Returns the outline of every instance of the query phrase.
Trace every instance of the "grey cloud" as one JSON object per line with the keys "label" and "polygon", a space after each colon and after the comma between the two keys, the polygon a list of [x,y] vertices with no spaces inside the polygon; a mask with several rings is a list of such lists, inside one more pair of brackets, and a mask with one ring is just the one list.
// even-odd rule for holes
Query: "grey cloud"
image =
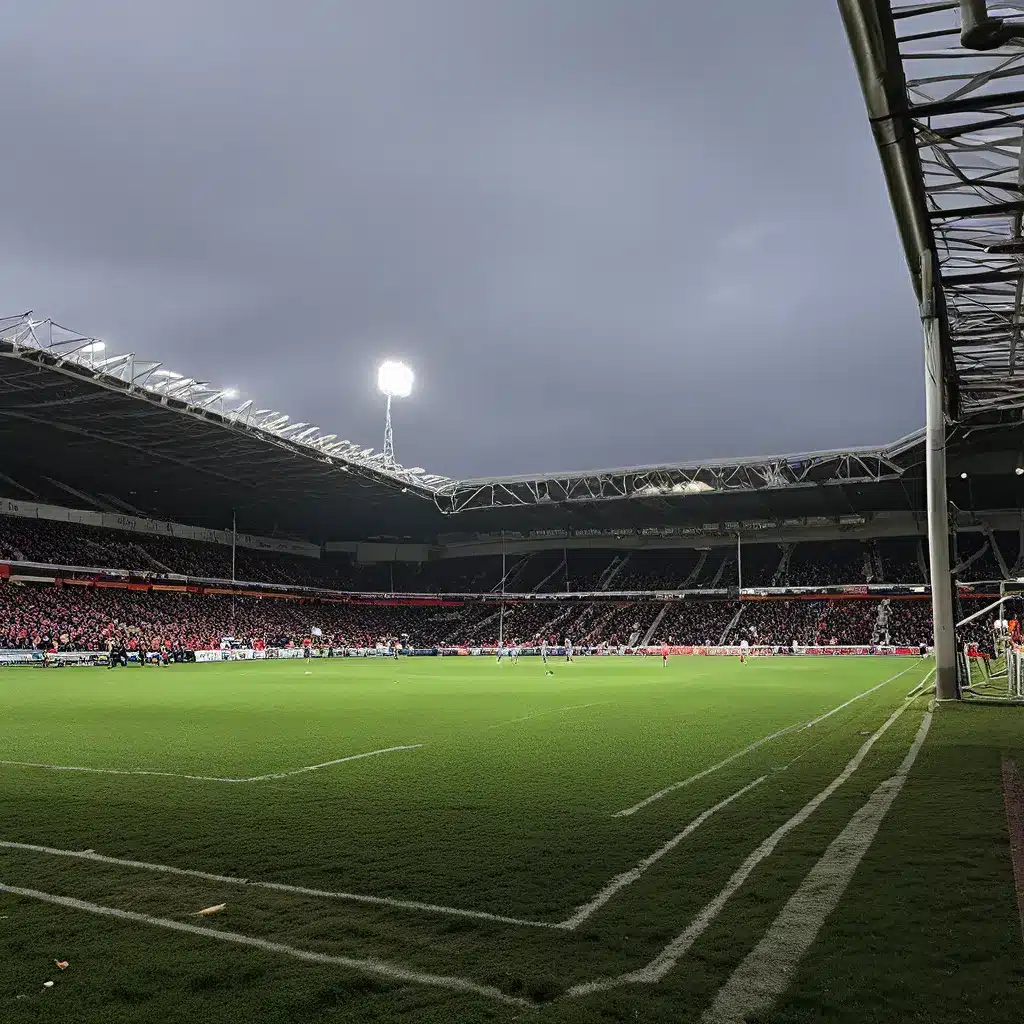
{"label": "grey cloud", "polygon": [[838,15],[829,3],[694,5],[642,0],[382,0],[280,3],[38,0],[9,12],[0,51],[0,88],[8,99],[6,158],[0,162],[0,188],[8,199],[0,231],[0,308],[11,313],[28,307],[189,372],[239,387],[263,403],[369,444],[379,444],[383,411],[372,384],[376,358],[401,355],[417,369],[418,393],[396,408],[396,444],[401,460],[458,476],[642,463],[886,441],[921,424],[919,334],[911,295]]}

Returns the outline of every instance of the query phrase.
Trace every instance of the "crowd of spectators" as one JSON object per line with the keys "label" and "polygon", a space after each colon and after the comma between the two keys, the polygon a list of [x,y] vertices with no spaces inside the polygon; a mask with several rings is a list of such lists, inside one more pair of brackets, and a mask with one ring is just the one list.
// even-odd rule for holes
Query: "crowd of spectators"
{"label": "crowd of spectators", "polygon": [[664,550],[642,550],[631,553],[611,584],[613,590],[639,590],[680,589],[684,587],[697,565],[700,553],[694,549]]}
{"label": "crowd of spectators", "polygon": [[[931,604],[929,600],[915,600],[894,600],[890,602],[888,618],[885,628],[885,638],[890,643],[896,645],[918,645],[931,643],[932,625]],[[991,642],[991,625],[988,625],[989,644]]]}
{"label": "crowd of spectators", "polygon": [[[466,593],[495,591],[501,588],[503,562],[500,555],[442,559],[423,563],[358,563],[351,553],[324,553],[320,559],[237,546],[233,568],[230,546],[159,535],[114,530],[50,520],[0,516],[0,558],[51,564],[176,574],[188,576],[380,593]],[[704,550],[691,548],[654,548],[623,552],[597,549],[553,550],[508,556],[505,561],[505,590],[516,593],[657,590],[736,587],[742,581],[745,586],[787,585],[802,586],[867,582],[871,573],[868,544],[857,541],[796,544],[780,577],[784,549],[773,543],[744,545],[740,559],[729,544]],[[885,577],[890,582],[919,582],[921,573],[916,561],[916,540],[886,542]],[[964,579],[993,578],[991,552],[964,571]],[[964,558],[985,541],[980,534],[960,541]]]}
{"label": "crowd of spectators", "polygon": [[[420,563],[359,563],[353,553],[323,552],[320,558],[236,546],[233,567],[231,546],[47,520],[0,516],[0,560],[125,570],[158,576],[170,573],[201,579],[219,579],[381,594],[494,593],[503,587],[508,593],[614,591],[734,588],[742,581],[745,587],[855,585],[876,582],[919,584],[923,582],[927,554],[918,538],[805,542],[786,548],[774,543],[744,544],[740,557],[730,544],[711,548],[651,548],[618,552],[608,549],[555,549],[538,552],[437,559]],[[1005,574],[989,537],[980,532],[961,532],[956,539],[953,563],[957,578],[965,582],[1000,579]],[[1010,576],[1018,575],[1019,541],[1015,534],[1000,532],[993,536]],[[580,630],[594,628],[581,622]]]}
{"label": "crowd of spectators", "polygon": [[[896,583],[924,583],[924,573],[927,569],[926,546],[919,539],[883,539],[876,542],[876,548],[882,562],[882,575],[885,582]],[[925,559],[923,572],[918,554]]]}
{"label": "crowd of spectators", "polygon": [[768,600],[744,603],[743,612],[729,636],[730,643],[746,640],[753,645],[759,644],[789,646],[795,643],[802,646],[846,644],[867,644],[872,642],[879,611],[879,601],[862,599],[839,600]]}
{"label": "crowd of spectators", "polygon": [[736,603],[725,601],[684,601],[670,607],[658,626],[657,635],[652,640],[671,644],[711,646],[718,644],[737,611]]}
{"label": "crowd of spectators", "polygon": [[867,546],[861,541],[836,541],[827,543],[815,542],[794,545],[784,583],[791,586],[816,586],[842,584],[862,584],[868,581],[868,572],[866,566]]}
{"label": "crowd of spectators", "polygon": [[325,641],[341,646],[373,647],[385,637],[406,638],[412,646],[436,644],[452,611],[444,606],[418,605],[381,606],[168,592],[152,592],[73,586],[39,586],[8,583],[0,586],[0,648],[20,648],[103,651],[111,637],[134,638],[156,649],[162,644],[191,650],[218,649],[226,638],[236,638],[248,644],[259,638],[269,646],[299,645],[319,629]]}
{"label": "crowd of spectators", "polygon": [[818,642],[821,624],[826,613],[822,606],[823,602],[794,600],[790,601],[765,600],[749,602],[744,605],[742,614],[729,634],[728,642],[733,643],[745,640],[754,645],[761,644],[787,645],[795,641],[799,644],[813,644]]}
{"label": "crowd of spectators", "polygon": [[[495,645],[500,637],[526,645],[541,636],[554,643],[570,638],[579,646],[630,646],[648,636],[653,644],[713,646],[722,642],[772,646],[888,643],[913,647],[930,641],[932,607],[927,599],[894,599],[885,603],[868,598],[817,600],[769,599],[739,603],[731,600],[635,601],[515,601],[502,607],[495,603],[365,603],[201,594],[65,584],[57,586],[0,582],[0,648],[104,650],[111,637],[130,638],[155,649],[162,643],[188,650],[217,649],[228,636],[248,644],[259,638],[268,646],[300,645],[319,630],[324,644],[368,648],[397,637],[414,647]],[[958,632],[958,644],[991,638],[991,621],[980,621]],[[968,601],[960,611],[961,617],[972,609]]]}

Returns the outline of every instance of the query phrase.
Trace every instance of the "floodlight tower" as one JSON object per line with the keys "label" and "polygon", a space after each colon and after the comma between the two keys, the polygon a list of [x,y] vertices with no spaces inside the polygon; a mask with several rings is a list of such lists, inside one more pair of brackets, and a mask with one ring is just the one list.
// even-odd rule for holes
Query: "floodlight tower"
{"label": "floodlight tower", "polygon": [[386,398],[386,421],[385,426],[384,463],[391,468],[395,465],[391,413],[392,398],[404,398],[410,396],[414,378],[412,370],[400,361],[386,360],[379,366],[377,380],[378,389]]}

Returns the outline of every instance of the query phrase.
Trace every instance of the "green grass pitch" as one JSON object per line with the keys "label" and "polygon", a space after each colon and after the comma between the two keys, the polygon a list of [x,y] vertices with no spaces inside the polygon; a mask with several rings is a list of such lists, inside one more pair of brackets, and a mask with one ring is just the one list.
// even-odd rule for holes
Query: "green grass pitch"
{"label": "green grass pitch", "polygon": [[[546,675],[537,658],[498,666],[488,658],[291,661],[135,669],[0,670],[0,1000],[0,1021],[127,1022],[636,1022],[699,1021],[835,839],[884,780],[896,774],[926,716],[928,694],[907,698],[932,665],[913,659],[672,659],[579,659]],[[843,893],[773,1005],[750,1018],[759,1022],[1020,1020],[1024,960],[1000,781],[1001,755],[1024,757],[1024,719],[1019,708],[940,707],[904,786]],[[870,737],[900,708],[905,708],[837,789],[781,839],[712,915],[683,956],[657,981],[617,981],[653,962],[714,902],[749,855],[837,777]],[[573,993],[597,978],[616,982],[590,994]]]}

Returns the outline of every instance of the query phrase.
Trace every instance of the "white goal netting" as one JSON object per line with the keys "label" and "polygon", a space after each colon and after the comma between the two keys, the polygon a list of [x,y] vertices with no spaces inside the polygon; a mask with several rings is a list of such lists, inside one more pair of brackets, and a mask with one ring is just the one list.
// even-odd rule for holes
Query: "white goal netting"
{"label": "white goal netting", "polygon": [[962,601],[956,629],[957,673],[962,696],[969,698],[1015,699],[1024,697],[1024,652],[1024,583],[1005,581],[998,585],[998,596],[974,611]]}

